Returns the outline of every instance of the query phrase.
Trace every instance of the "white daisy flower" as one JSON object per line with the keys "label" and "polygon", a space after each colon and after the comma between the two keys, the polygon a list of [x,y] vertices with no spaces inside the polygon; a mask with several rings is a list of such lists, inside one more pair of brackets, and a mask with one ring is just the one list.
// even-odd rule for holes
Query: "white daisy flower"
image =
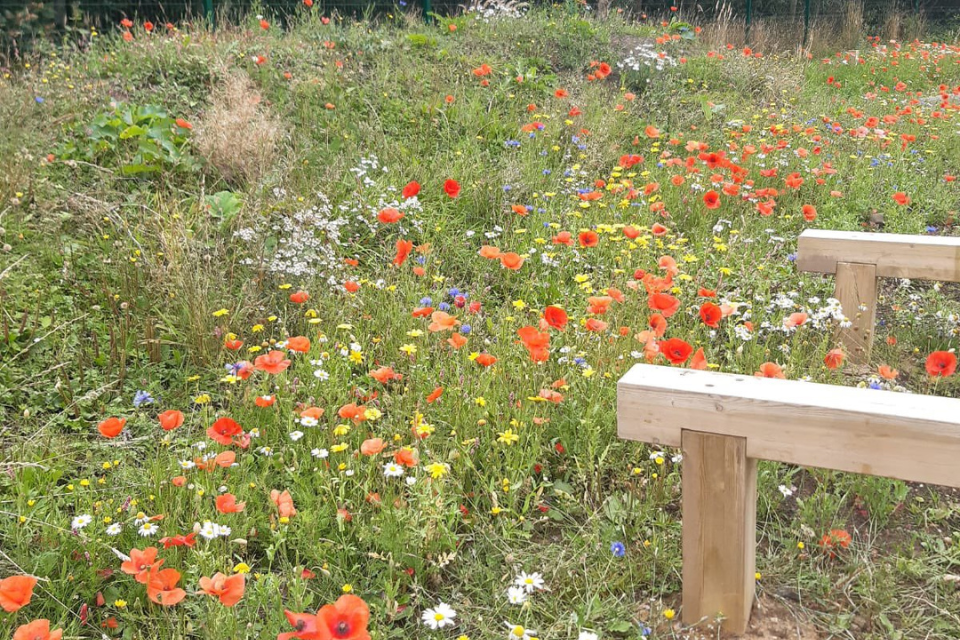
{"label": "white daisy flower", "polygon": [[524,603],[527,599],[527,592],[523,587],[515,586],[510,586],[507,590],[508,601],[512,604],[519,605]]}
{"label": "white daisy flower", "polygon": [[138,530],[138,534],[143,537],[149,537],[155,535],[159,532],[159,527],[150,522],[145,522],[141,524]]}
{"label": "white daisy flower", "polygon": [[105,531],[107,535],[114,536],[119,535],[122,531],[122,525],[119,523],[113,523],[107,527]]}
{"label": "white daisy flower", "polygon": [[398,478],[403,476],[405,472],[402,466],[392,462],[384,465],[384,476],[389,477]]}
{"label": "white daisy flower", "polygon": [[326,459],[329,455],[329,450],[320,448],[316,448],[311,451],[311,455],[316,458],[321,459]]}
{"label": "white daisy flower", "polygon": [[521,572],[515,579],[515,585],[524,589],[527,593],[531,593],[536,590],[541,590],[544,586],[544,581],[542,575],[536,572],[528,575],[526,572]]}
{"label": "white daisy flower", "polygon": [[87,526],[92,522],[92,516],[85,514],[74,517],[71,524],[71,530],[79,530]]}
{"label": "white daisy flower", "polygon": [[303,432],[296,430],[298,431],[294,431],[289,434],[290,439],[295,442],[302,438],[305,434]]}
{"label": "white daisy flower", "polygon": [[534,630],[525,628],[521,625],[515,625],[505,620],[505,624],[509,631],[507,636],[508,640],[530,640],[535,637],[538,633]]}
{"label": "white daisy flower", "polygon": [[599,640],[599,635],[591,631],[581,630],[578,636],[578,640]]}
{"label": "white daisy flower", "polygon": [[447,604],[440,602],[437,607],[425,610],[422,615],[423,624],[434,630],[448,626],[453,626],[455,623],[456,612]]}

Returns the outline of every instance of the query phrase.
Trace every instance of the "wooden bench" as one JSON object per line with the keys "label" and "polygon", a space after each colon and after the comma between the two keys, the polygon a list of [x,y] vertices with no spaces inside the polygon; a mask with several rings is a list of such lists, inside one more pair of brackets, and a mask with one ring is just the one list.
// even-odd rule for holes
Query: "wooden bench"
{"label": "wooden bench", "polygon": [[909,481],[960,487],[960,401],[954,399],[641,364],[633,367],[618,383],[618,437],[683,449],[682,474],[682,620],[688,625],[723,615],[723,630],[742,634],[749,620],[755,589],[756,505],[757,460],[764,460],[894,478]]}
{"label": "wooden bench", "polygon": [[960,237],[948,237],[817,230],[805,230],[799,237],[796,265],[802,271],[836,275],[835,295],[852,324],[849,328],[841,329],[838,336],[852,364],[865,364],[869,362],[873,339],[877,301],[877,279],[890,277],[955,282],[960,281]]}

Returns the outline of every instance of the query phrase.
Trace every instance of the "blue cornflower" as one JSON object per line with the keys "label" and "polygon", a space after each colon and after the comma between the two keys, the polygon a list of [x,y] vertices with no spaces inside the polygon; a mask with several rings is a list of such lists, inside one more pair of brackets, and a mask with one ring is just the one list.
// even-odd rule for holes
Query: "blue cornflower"
{"label": "blue cornflower", "polygon": [[792,253],[787,256],[788,261],[793,262],[797,259],[797,255],[796,253]]}
{"label": "blue cornflower", "polygon": [[611,543],[610,548],[611,553],[616,557],[622,557],[625,555],[626,551],[624,544],[621,542],[618,541]]}
{"label": "blue cornflower", "polygon": [[928,225],[926,228],[926,232],[931,234],[936,232],[937,231],[937,227],[936,226]]}
{"label": "blue cornflower", "polygon": [[154,403],[154,398],[147,391],[143,390],[138,390],[135,395],[133,401],[134,407],[138,407],[144,404],[150,404]]}
{"label": "blue cornflower", "polygon": [[441,311],[449,311],[451,307],[450,306],[447,302],[442,302],[438,305],[438,309]]}
{"label": "blue cornflower", "polygon": [[35,98],[36,103],[39,104],[43,104],[45,101],[43,97],[37,96]]}
{"label": "blue cornflower", "polygon": [[448,294],[449,296],[454,298],[458,295],[461,295],[461,292],[455,287],[448,290]]}
{"label": "blue cornflower", "polygon": [[552,173],[550,169],[544,169],[543,171],[543,175],[547,176],[552,174],[550,173]]}
{"label": "blue cornflower", "polygon": [[460,332],[465,335],[471,333],[472,329],[471,325],[467,324],[463,324],[460,328]]}
{"label": "blue cornflower", "polygon": [[425,297],[420,299],[420,306],[430,306],[432,303],[432,299],[429,297]]}
{"label": "blue cornflower", "polygon": [[879,382],[875,381],[871,381],[869,384],[869,388],[872,389],[877,390],[881,390],[882,388]]}

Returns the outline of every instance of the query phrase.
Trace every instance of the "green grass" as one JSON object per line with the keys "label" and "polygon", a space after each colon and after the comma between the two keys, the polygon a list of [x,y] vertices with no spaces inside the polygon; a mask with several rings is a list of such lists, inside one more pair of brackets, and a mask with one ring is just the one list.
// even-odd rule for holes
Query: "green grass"
{"label": "green grass", "polygon": [[[658,29],[556,7],[487,23],[470,15],[427,24],[400,15],[356,23],[304,13],[284,32],[249,21],[208,31],[98,36],[88,51],[41,55],[0,78],[0,122],[18,124],[0,134],[0,452],[0,578],[26,572],[42,579],[29,606],[0,618],[2,637],[34,618],[48,618],[69,637],[260,638],[291,630],[282,611],[314,611],[349,588],[371,604],[373,637],[506,638],[504,620],[534,628],[541,638],[576,638],[583,628],[607,638],[684,637],[663,612],[680,607],[680,461],[615,437],[615,381],[641,357],[651,312],[637,269],[662,276],[661,255],[679,265],[669,291],[681,301],[664,337],[684,339],[721,371],[754,374],[765,361],[779,363],[789,378],[957,397],[957,376],[934,381],[923,370],[928,353],[958,347],[960,303],[955,285],[887,281],[871,367],[827,370],[836,321],[823,317],[833,281],[797,272],[790,259],[803,228],[861,230],[876,209],[887,232],[953,234],[958,208],[957,112],[925,99],[960,84],[960,54],[923,44],[865,47],[862,65],[768,55],[760,58],[686,39],[657,44]],[[960,507],[954,492],[882,479],[763,463],[759,480],[759,593],[811,618],[826,638],[959,638],[960,617],[955,584]],[[279,128],[264,166],[231,179],[205,156],[199,139],[218,91],[237,72],[250,83],[249,96]],[[97,147],[89,134],[98,117],[115,113],[111,103],[159,108],[192,124],[184,149],[160,155],[161,171],[126,176],[141,147],[137,131]],[[116,557],[209,520],[231,527],[231,535],[159,552],[189,595],[174,608],[154,605]],[[702,193],[731,182],[735,169],[707,167],[690,142],[727,154],[756,189],[777,188],[772,216],[762,217],[753,202],[722,193],[720,209],[705,208]],[[293,335],[311,339],[309,354],[291,353],[289,370],[238,380],[224,366],[262,355]],[[535,364],[517,338],[518,328],[537,325],[546,305],[561,305],[571,317],[565,331],[550,330],[549,361]],[[198,592],[199,577],[232,572],[249,566],[245,596],[233,610]],[[384,458],[359,455],[362,441],[383,438],[386,457],[407,446],[419,455],[412,485],[383,475]],[[458,351],[412,311],[443,302],[470,331]],[[260,433],[246,449],[218,445],[204,433],[222,415]],[[646,43],[678,64],[659,70],[617,68],[630,53],[621,43]],[[423,190],[398,225],[380,225],[375,216],[415,179]],[[520,606],[508,603],[507,588],[520,571],[543,573],[546,587]],[[737,309],[713,331],[698,318],[704,287]],[[429,632],[419,615],[442,600],[458,611],[456,627]],[[179,463],[229,449],[237,452],[236,467],[183,470]],[[516,272],[477,255],[483,244],[527,256]],[[834,528],[851,533],[851,545],[832,558],[817,543]],[[587,299],[613,287],[625,295],[604,314],[590,314]],[[299,514],[282,520],[269,496],[272,489],[289,490]],[[96,424],[112,415],[127,418],[126,430],[115,440],[99,436]],[[243,513],[218,514],[214,497],[227,490],[247,505]],[[155,416],[168,408],[185,412],[184,427],[164,433]],[[157,537],[138,537],[137,515],[162,516]],[[360,422],[337,416],[348,402],[376,409]],[[231,133],[229,152],[265,131],[262,127]],[[391,365],[404,378],[382,385],[367,374]],[[812,319],[797,331],[782,330],[784,318],[801,310]],[[326,410],[317,427],[296,423],[309,405]],[[391,265],[400,238],[416,247],[402,267]],[[613,65],[612,77],[589,82],[593,60]],[[849,135],[868,118],[894,116],[858,138]],[[598,231],[597,247],[576,247],[579,231]],[[892,383],[875,373],[881,363],[900,370]],[[231,332],[245,343],[236,353],[222,347]],[[461,183],[457,199],[443,194],[446,179]],[[633,168],[616,167],[628,153],[644,156]],[[571,232],[575,247],[553,243],[561,231]],[[537,397],[551,388],[564,397],[556,404]],[[71,521],[84,513],[90,525],[71,533]],[[805,180],[796,190],[783,183],[794,171]],[[604,331],[587,331],[587,318],[609,323]],[[498,358],[491,368],[474,361],[479,352]],[[803,220],[803,204],[817,207],[816,221]],[[278,398],[269,409],[254,405],[263,394]],[[288,299],[298,289],[311,294],[304,304]],[[135,408],[138,390],[156,400]],[[892,200],[898,190],[911,197],[907,207]],[[462,310],[448,292],[467,292]]]}

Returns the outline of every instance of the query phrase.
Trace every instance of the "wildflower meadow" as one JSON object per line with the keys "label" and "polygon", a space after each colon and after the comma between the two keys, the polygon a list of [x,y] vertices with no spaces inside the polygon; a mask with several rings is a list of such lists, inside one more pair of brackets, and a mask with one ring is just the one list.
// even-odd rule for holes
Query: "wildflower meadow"
{"label": "wildflower meadow", "polygon": [[[854,364],[836,334],[864,312],[834,299],[834,279],[796,268],[797,238],[806,228],[953,237],[960,206],[960,51],[956,29],[891,40],[863,30],[851,44],[768,49],[722,38],[715,26],[664,5],[657,13],[598,12],[574,3],[532,7],[493,3],[428,18],[404,8],[355,20],[306,1],[288,16],[259,11],[219,24],[133,20],[86,29],[67,43],[42,40],[0,69],[0,639],[96,638],[566,640],[721,637],[724,617],[681,624],[681,451],[617,439],[616,383],[633,365],[652,364],[954,398],[960,395],[960,284],[882,278],[870,362]],[[758,474],[757,601],[750,638],[960,638],[960,495],[948,488],[761,461]],[[907,448],[901,455],[919,467],[925,461]]]}

